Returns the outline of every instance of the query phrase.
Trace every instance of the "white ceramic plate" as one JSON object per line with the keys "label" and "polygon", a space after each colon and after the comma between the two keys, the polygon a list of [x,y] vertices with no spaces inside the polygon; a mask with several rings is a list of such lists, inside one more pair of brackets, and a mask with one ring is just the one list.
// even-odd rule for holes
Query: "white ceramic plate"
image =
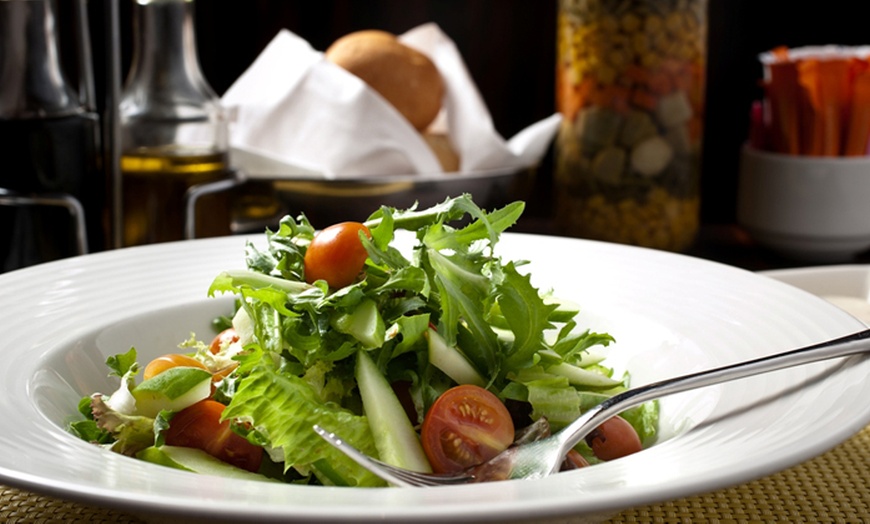
{"label": "white ceramic plate", "polygon": [[866,324],[870,325],[870,266],[861,264],[838,265],[785,269],[766,271],[763,274],[807,291],[819,296],[845,310]]}
{"label": "white ceramic plate", "polygon": [[[0,483],[154,517],[175,517],[184,519],[301,522],[437,522],[593,519],[633,506],[705,492],[756,478],[804,461],[837,445],[870,422],[870,361],[859,358],[814,364],[663,399],[663,439],[654,447],[621,460],[536,481],[512,481],[472,486],[426,489],[362,489],[277,485],[199,476],[146,463],[104,451],[68,435],[64,429],[82,395],[115,388],[104,366],[105,357],[136,346],[143,360],[172,350],[193,331],[206,335],[212,316],[230,311],[231,298],[206,299],[206,291],[214,275],[223,269],[243,267],[244,238],[235,237],[128,249],[50,263],[0,276],[2,323],[0,383]],[[756,274],[679,255],[636,248],[555,237],[506,235],[500,245],[505,258],[530,260],[535,283],[583,305],[588,327],[611,332],[618,341],[612,348],[611,363],[631,370],[637,384],[780,351],[859,330],[863,324],[833,305],[805,291]]]}

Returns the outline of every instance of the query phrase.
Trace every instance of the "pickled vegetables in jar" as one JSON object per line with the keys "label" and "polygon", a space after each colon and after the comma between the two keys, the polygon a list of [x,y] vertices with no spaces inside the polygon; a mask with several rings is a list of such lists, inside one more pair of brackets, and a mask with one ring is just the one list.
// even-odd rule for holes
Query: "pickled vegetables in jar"
{"label": "pickled vegetables in jar", "polygon": [[706,55],[707,0],[558,0],[557,61],[557,107],[564,119],[555,144],[555,210],[559,231],[568,235],[675,251],[687,250],[696,237],[699,224],[699,181],[703,120]]}

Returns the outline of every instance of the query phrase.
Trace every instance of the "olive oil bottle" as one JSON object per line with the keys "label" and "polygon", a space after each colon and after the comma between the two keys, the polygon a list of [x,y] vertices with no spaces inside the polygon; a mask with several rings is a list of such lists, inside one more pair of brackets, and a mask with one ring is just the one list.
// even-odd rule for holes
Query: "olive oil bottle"
{"label": "olive oil bottle", "polygon": [[[133,5],[134,28],[134,47],[132,64],[121,97],[119,112],[123,221],[123,245],[130,246],[185,239],[188,196],[190,188],[228,179],[228,129],[224,111],[217,96],[204,78],[199,66],[196,48],[192,0],[136,0]],[[230,234],[229,194],[212,193],[198,200],[194,217],[196,237]]]}

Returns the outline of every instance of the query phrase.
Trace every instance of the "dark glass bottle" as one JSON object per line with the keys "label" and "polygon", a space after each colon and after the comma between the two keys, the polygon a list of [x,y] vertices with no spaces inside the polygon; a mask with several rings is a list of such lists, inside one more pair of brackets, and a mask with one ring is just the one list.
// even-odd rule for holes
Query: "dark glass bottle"
{"label": "dark glass bottle", "polygon": [[[4,149],[0,172],[0,272],[79,254],[90,246],[90,250],[102,249],[106,238],[106,228],[103,214],[106,191],[105,178],[100,170],[99,116],[71,87],[60,65],[55,0],[2,0],[0,4],[0,143]],[[86,224],[84,243],[80,237],[76,210],[83,210]]]}
{"label": "dark glass bottle", "polygon": [[[129,246],[184,239],[185,195],[190,187],[228,178],[228,126],[220,100],[202,75],[197,55],[193,14],[194,0],[134,0],[134,46],[133,59],[120,102],[121,164],[123,195],[123,244]],[[229,200],[227,192],[204,196],[197,206],[196,236],[216,236],[230,233]]]}

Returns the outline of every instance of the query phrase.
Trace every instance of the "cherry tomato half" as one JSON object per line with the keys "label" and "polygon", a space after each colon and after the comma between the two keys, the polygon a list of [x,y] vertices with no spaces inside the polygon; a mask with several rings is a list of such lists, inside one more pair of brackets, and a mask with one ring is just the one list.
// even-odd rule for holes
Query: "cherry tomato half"
{"label": "cherry tomato half", "polygon": [[460,471],[488,460],[504,450],[514,441],[514,426],[509,412],[502,402],[492,393],[483,388],[472,385],[461,385],[449,389],[438,398],[425,416],[421,431],[421,439],[424,450],[434,471],[440,473]]}
{"label": "cherry tomato half", "polygon": [[608,461],[623,457],[641,450],[642,444],[636,431],[626,420],[618,416],[614,416],[600,425],[587,436],[585,440],[598,459]]}
{"label": "cherry tomato half", "polygon": [[368,255],[359,238],[359,232],[362,231],[367,237],[371,238],[371,233],[365,225],[357,222],[343,222],[326,228],[315,235],[304,256],[304,269],[306,281],[312,283],[318,280],[325,280],[331,288],[340,288],[352,284],[362,270]]}
{"label": "cherry tomato half", "polygon": [[179,367],[194,367],[207,370],[206,366],[199,361],[189,356],[182,354],[168,354],[156,358],[147,364],[143,373],[143,379],[147,380],[170,368]]}
{"label": "cherry tomato half", "polygon": [[251,443],[241,436],[233,432],[228,421],[220,421],[225,406],[218,402],[207,399],[198,402],[180,411],[174,415],[165,434],[165,443],[169,445],[196,448],[202,450],[218,459],[240,468],[255,472],[259,469],[263,456],[262,448]]}
{"label": "cherry tomato half", "polygon": [[227,328],[214,337],[210,344],[209,349],[210,353],[215,354],[219,353],[221,349],[229,345],[230,344],[239,340],[239,336],[234,328]]}

